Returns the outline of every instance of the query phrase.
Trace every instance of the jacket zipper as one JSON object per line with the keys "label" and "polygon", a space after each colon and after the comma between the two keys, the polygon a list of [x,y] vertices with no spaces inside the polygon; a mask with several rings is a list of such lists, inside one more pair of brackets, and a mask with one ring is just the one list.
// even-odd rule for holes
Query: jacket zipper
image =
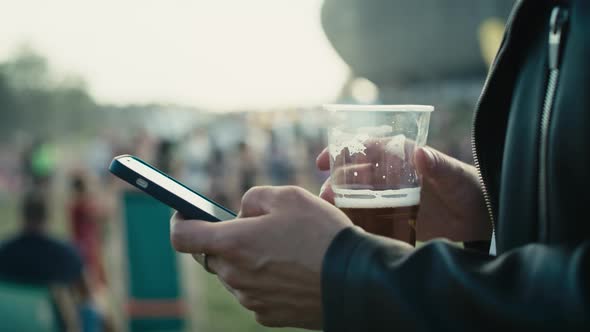
{"label": "jacket zipper", "polygon": [[548,240],[549,227],[548,218],[547,193],[547,156],[548,136],[549,128],[557,84],[559,76],[559,70],[562,41],[562,31],[568,19],[568,11],[556,6],[551,13],[549,37],[548,42],[548,63],[549,75],[547,83],[545,96],[540,125],[539,158],[538,189],[538,208],[540,228],[540,241]]}
{"label": "jacket zipper", "polygon": [[[499,51],[490,69],[475,109],[472,126],[471,137],[472,154],[474,161],[474,165],[476,168],[485,204],[492,227],[492,243],[490,249],[490,255],[496,255],[495,232],[496,234],[495,219],[490,196],[483,178],[482,169],[477,152],[476,133],[476,127],[475,125],[479,111],[483,98],[486,94],[489,87],[490,78],[493,77],[498,65],[499,59],[501,59],[507,48],[506,42],[504,42]],[[512,23],[523,2],[519,1],[512,10],[505,26],[511,26]]]}

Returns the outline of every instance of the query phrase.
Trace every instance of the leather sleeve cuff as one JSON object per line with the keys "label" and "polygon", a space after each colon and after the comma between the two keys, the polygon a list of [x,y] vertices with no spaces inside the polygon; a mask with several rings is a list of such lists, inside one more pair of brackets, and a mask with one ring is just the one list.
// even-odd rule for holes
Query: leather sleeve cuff
{"label": "leather sleeve cuff", "polygon": [[[371,267],[375,264],[374,259],[376,255],[381,255],[381,250],[391,246],[391,240],[364,232],[356,227],[351,227],[341,231],[332,242],[328,249],[323,262],[321,287],[322,285],[323,322],[324,332],[356,332],[365,330],[365,325],[370,318],[367,312],[370,308],[368,291],[371,286]],[[398,253],[400,257],[405,256],[406,250],[386,250],[390,254]]]}
{"label": "leather sleeve cuff", "polygon": [[363,239],[360,231],[353,227],[341,231],[335,238],[330,245],[324,258],[322,273],[322,294],[323,316],[324,331],[328,332],[333,331],[353,331],[358,324],[354,322],[358,314],[354,312],[354,307],[358,307],[361,294],[350,285],[347,279],[349,264],[353,254]]}

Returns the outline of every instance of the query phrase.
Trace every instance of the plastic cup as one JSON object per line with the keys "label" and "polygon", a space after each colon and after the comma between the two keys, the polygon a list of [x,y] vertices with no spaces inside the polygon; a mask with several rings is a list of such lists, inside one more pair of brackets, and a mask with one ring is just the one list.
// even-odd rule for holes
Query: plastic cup
{"label": "plastic cup", "polygon": [[435,107],[426,105],[335,105],[323,105],[330,113],[331,125],[328,131],[328,138],[330,158],[331,181],[336,206],[348,215],[355,224],[372,233],[400,240],[415,246],[415,224],[420,202],[421,179],[414,165],[414,154],[417,148],[425,145],[429,127],[430,114]]}

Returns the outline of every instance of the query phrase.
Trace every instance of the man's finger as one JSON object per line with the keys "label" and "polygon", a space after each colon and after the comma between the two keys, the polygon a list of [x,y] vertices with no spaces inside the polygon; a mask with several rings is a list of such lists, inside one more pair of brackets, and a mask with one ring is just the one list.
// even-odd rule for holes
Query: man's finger
{"label": "man's finger", "polygon": [[[386,138],[371,138],[363,143],[366,148],[365,154],[369,161],[378,159],[388,148],[388,144],[392,139],[388,137]],[[330,156],[328,147],[325,147],[316,159],[316,165],[319,170],[325,171],[330,170]],[[407,139],[404,141],[406,153],[413,150],[415,146],[414,141]]]}
{"label": "man's finger", "polygon": [[333,173],[330,178],[332,184],[352,183],[361,184],[367,184],[371,183],[373,172],[373,165],[370,163],[364,163],[360,164],[355,164],[338,167],[334,169]]}
{"label": "man's finger", "polygon": [[210,223],[205,221],[189,220],[185,220],[176,213],[171,220],[171,230],[170,234],[172,246],[179,252],[192,253],[209,253],[214,251],[215,244],[220,236],[217,223]]}
{"label": "man's finger", "polygon": [[264,215],[269,213],[271,208],[272,200],[276,192],[276,188],[269,186],[260,186],[258,187],[254,187],[250,189],[246,192],[242,198],[241,207],[238,217],[240,218]]}
{"label": "man's finger", "polygon": [[173,247],[179,252],[192,253],[220,254],[227,250],[227,248],[238,235],[242,233],[247,232],[252,225],[243,219],[236,219],[228,221],[214,222],[216,223],[199,220],[185,220],[176,213],[171,220],[171,232],[170,236]]}
{"label": "man's finger", "polygon": [[328,147],[326,147],[318,156],[316,160],[316,164],[319,170],[326,171],[330,169],[330,157],[328,149]]}
{"label": "man's finger", "polygon": [[427,147],[421,147],[416,150],[414,160],[418,172],[422,174],[425,180],[433,181],[437,182],[442,181],[452,181],[463,174],[464,170],[464,163],[443,153]]}

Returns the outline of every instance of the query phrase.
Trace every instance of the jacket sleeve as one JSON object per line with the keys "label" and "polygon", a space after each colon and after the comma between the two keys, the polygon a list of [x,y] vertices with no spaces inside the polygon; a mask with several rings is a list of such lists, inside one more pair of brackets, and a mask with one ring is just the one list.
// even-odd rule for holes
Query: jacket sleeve
{"label": "jacket sleeve", "polygon": [[496,257],[460,248],[450,243],[439,240],[432,241],[415,250],[403,249],[394,241],[368,234],[354,228],[348,228],[339,233],[330,246],[324,259],[322,275],[322,290],[325,332],[370,331],[470,331],[485,330],[508,331],[530,330],[543,331],[590,331],[590,247],[588,242],[572,247],[558,247],[537,244],[525,246]]}

